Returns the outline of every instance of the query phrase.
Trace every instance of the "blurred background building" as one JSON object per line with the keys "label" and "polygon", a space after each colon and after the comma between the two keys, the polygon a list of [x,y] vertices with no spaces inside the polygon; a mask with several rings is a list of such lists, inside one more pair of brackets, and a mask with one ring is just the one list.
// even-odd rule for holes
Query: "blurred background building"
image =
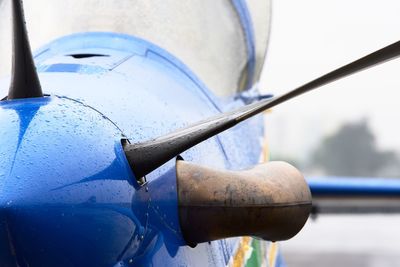
{"label": "blurred background building", "polygon": [[[324,87],[273,109],[266,119],[267,131],[272,159],[291,161],[308,176],[337,175],[372,177],[400,177],[399,153],[400,149],[400,128],[398,124],[400,117],[399,101],[400,79],[400,61],[396,60]],[[376,1],[368,0],[328,0],[324,1],[314,0],[297,1],[293,0],[273,1],[272,29],[269,49],[261,83],[263,90],[277,94],[285,92],[340,66],[400,39],[400,2],[393,0]],[[300,234],[293,239],[281,244],[284,255],[289,266],[400,266],[400,233],[398,229],[400,215],[347,216],[321,216],[314,220],[310,220]]]}

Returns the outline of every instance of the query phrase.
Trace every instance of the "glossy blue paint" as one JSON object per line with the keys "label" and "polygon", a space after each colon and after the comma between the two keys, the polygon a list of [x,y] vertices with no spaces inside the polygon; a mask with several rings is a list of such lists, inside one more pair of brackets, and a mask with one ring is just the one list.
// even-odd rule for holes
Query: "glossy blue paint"
{"label": "glossy blue paint", "polygon": [[332,195],[337,196],[383,196],[381,197],[400,196],[400,181],[397,179],[380,178],[346,177],[330,177],[318,178],[316,177],[307,179],[310,188],[313,196],[328,196]]}
{"label": "glossy blue paint", "polygon": [[[84,66],[93,66],[99,69],[99,74],[104,74],[100,69],[106,69],[113,72],[116,68],[121,68],[121,65],[126,66],[127,61],[133,61],[138,57],[144,57],[153,59],[155,63],[162,64],[174,69],[174,73],[181,72],[180,82],[189,83],[186,81],[182,81],[184,78],[192,80],[192,83],[196,85],[197,89],[203,92],[203,96],[207,98],[218,110],[218,100],[206,87],[188,67],[172,55],[158,46],[139,38],[123,34],[110,33],[106,32],[92,32],[88,33],[79,33],[63,37],[54,41],[40,49],[35,53],[34,58],[39,72],[46,72],[46,69],[55,64],[76,64]],[[75,58],[71,57],[74,54],[100,54],[107,55],[107,57]],[[59,72],[69,72],[67,68],[58,68]],[[91,95],[86,98],[94,99],[98,98],[98,95]],[[121,73],[126,75],[127,70],[125,68]]]}
{"label": "glossy blue paint", "polygon": [[96,111],[75,101],[60,97],[53,96],[43,98],[6,101],[0,102],[0,138],[1,142],[0,151],[1,158],[0,165],[0,208],[2,216],[3,230],[7,232],[7,239],[2,241],[3,248],[15,251],[16,259],[20,266],[102,266],[111,265],[126,253],[131,254],[138,250],[138,245],[127,246],[131,239],[136,239],[145,223],[136,218],[130,207],[135,193],[134,180],[125,160],[120,141],[122,134],[116,126]]}
{"label": "glossy blue paint", "polygon": [[[126,161],[121,145],[121,139],[129,138],[133,142],[143,141],[163,134],[221,111],[244,105],[243,101],[239,99],[224,103],[215,97],[184,64],[162,49],[141,39],[119,34],[103,33],[84,33],[61,38],[41,49],[35,57],[43,90],[51,97],[0,102],[0,157],[5,160],[0,161],[0,236],[3,235],[0,257],[23,266],[220,266],[228,264],[238,239],[229,239],[198,245],[195,249],[185,246],[179,225],[175,173],[174,159],[148,175],[145,187],[138,185]],[[262,120],[259,116],[194,147],[181,155],[186,160],[219,168],[240,169],[248,167],[258,162],[261,150]],[[0,93],[6,95],[8,80],[0,81]],[[74,58],[73,54],[98,54],[105,55],[86,58]]]}

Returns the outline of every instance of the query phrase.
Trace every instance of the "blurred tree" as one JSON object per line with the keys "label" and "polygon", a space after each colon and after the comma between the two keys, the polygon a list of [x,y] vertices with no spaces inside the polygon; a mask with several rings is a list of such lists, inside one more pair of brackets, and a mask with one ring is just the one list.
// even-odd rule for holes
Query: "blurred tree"
{"label": "blurred tree", "polygon": [[323,139],[320,145],[313,154],[312,159],[312,166],[323,169],[328,175],[347,176],[400,176],[399,169],[399,161],[395,152],[391,151],[379,151],[376,144],[376,140],[366,120],[363,120],[358,122],[345,124],[334,134]]}

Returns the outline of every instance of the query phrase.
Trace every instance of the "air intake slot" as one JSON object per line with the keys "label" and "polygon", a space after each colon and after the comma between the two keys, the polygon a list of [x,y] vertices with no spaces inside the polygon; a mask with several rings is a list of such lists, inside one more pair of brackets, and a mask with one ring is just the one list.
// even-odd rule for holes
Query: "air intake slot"
{"label": "air intake slot", "polygon": [[99,54],[95,54],[84,53],[80,54],[74,54],[66,55],[72,57],[76,59],[80,59],[96,57],[109,57],[109,55]]}

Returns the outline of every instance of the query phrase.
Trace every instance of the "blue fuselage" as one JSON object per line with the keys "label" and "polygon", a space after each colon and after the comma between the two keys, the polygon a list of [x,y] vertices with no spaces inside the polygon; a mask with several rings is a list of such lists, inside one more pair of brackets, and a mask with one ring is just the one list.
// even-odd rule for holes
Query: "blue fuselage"
{"label": "blue fuselage", "polygon": [[[175,161],[172,160],[148,175],[146,184],[142,186],[137,183],[123,152],[121,140],[128,139],[132,142],[143,141],[160,136],[188,124],[243,104],[241,100],[221,99],[214,96],[188,68],[167,52],[143,40],[124,35],[105,33],[86,33],[64,37],[39,50],[35,58],[43,90],[48,96],[42,98],[2,101],[0,106],[0,261],[7,266],[75,266],[225,266],[230,259],[237,243],[235,239],[217,241],[190,248],[186,246],[181,234],[178,216],[175,170]],[[187,151],[181,155],[185,160],[219,168],[240,169],[256,164],[259,160],[263,134],[262,117],[256,117]],[[7,96],[9,79],[0,81],[0,94]]]}

